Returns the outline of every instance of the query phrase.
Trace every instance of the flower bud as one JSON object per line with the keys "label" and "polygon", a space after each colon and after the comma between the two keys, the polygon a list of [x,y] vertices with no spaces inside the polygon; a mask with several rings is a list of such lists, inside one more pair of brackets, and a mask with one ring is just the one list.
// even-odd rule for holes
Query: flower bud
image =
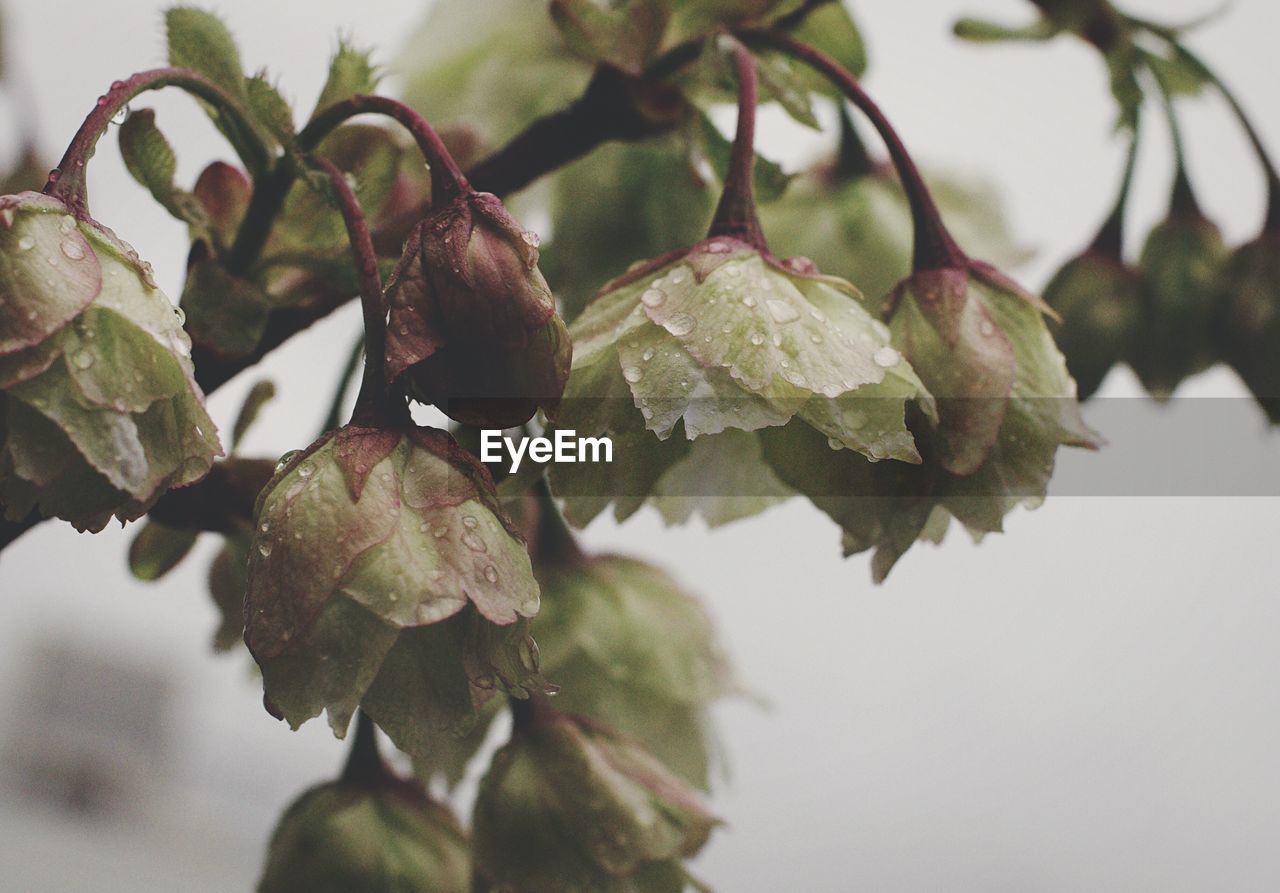
{"label": "flower bud", "polygon": [[681,860],[699,852],[718,821],[706,811],[687,788],[639,744],[601,725],[540,706],[530,721],[518,723],[510,742],[497,753],[479,789],[473,819],[473,847],[476,878],[487,889],[512,889],[527,893],[557,893],[564,890],[587,890],[610,893],[632,890],[684,890],[686,875]]}
{"label": "flower bud", "polygon": [[420,891],[424,893],[466,893],[470,888],[469,849],[465,833],[449,810],[428,798],[412,784],[388,777],[366,785],[341,780],[313,787],[291,805],[278,824],[271,840],[258,893],[348,893],[352,891]]}
{"label": "flower bud", "polygon": [[357,705],[363,708],[402,750],[419,757],[432,732],[462,733],[474,719],[476,707],[498,686],[520,698],[538,685],[536,653],[521,621],[536,613],[540,599],[527,552],[498,507],[489,473],[440,430],[413,428],[401,431],[348,426],[330,433],[284,463],[258,498],[254,538],[249,554],[245,641],[262,669],[268,709],[295,727],[326,709],[334,732],[341,738]]}
{"label": "flower bud", "polygon": [[1280,423],[1280,234],[1269,232],[1236,249],[1225,267],[1220,301],[1223,307],[1219,326],[1225,358],[1241,376],[1273,424]]}
{"label": "flower bud", "polygon": [[[909,365],[889,343],[889,330],[865,311],[853,286],[837,278],[820,276],[805,259],[778,261],[735,239],[719,237],[702,241],[689,250],[646,263],[605,286],[571,328],[576,352],[558,424],[585,433],[628,439],[630,466],[604,470],[578,465],[554,466],[551,479],[558,493],[569,498],[569,511],[576,523],[603,509],[602,494],[652,497],[684,473],[678,470],[689,448],[679,442],[715,436],[697,456],[698,468],[719,466],[758,488],[743,512],[753,514],[786,490],[767,486],[774,476],[763,467],[751,432],[791,423],[820,430],[835,449],[851,449],[874,457],[916,462],[920,459],[903,417],[907,401],[930,399]],[[729,521],[741,513],[704,503],[702,513]],[[734,488],[722,487],[710,497],[732,497]],[[627,475],[627,480],[600,481],[600,475]],[[630,499],[617,512],[633,511],[639,503]],[[706,450],[729,450],[717,459]],[[671,437],[682,426],[684,439]]]}
{"label": "flower bud", "polygon": [[1077,384],[1080,399],[1086,399],[1095,393],[1109,369],[1115,364],[1131,356],[1141,316],[1140,280],[1137,274],[1120,262],[1097,251],[1087,251],[1064,265],[1045,288],[1044,299],[1061,317],[1055,340],[1065,355],[1068,369]]}
{"label": "flower bud", "polygon": [[0,404],[4,415],[0,445],[0,499],[9,518],[21,518],[36,507],[43,515],[63,518],[82,530],[101,530],[113,514],[123,521],[139,518],[166,489],[186,485],[204,476],[221,450],[190,363],[190,342],[182,328],[182,317],[151,279],[151,269],[109,231],[91,220],[77,221],[58,200],[34,193],[0,197]]}
{"label": "flower bud", "polygon": [[734,689],[728,664],[715,639],[713,624],[701,605],[662,570],[644,562],[616,555],[603,555],[542,566],[539,576],[543,594],[542,609],[534,625],[544,672],[560,686],[556,708],[603,722],[640,741],[669,768],[690,784],[707,790],[714,747],[707,708],[715,700]]}
{"label": "flower bud", "polygon": [[434,309],[447,340],[498,344],[503,346],[524,345],[532,333],[550,321],[556,312],[553,296],[538,267],[538,236],[522,228],[493,194],[469,192],[430,214],[424,223],[422,242],[424,267]]}
{"label": "flower bud", "polygon": [[1211,327],[1226,251],[1219,228],[1197,211],[1175,210],[1165,221],[1154,228],[1148,236],[1138,265],[1143,277],[1143,311],[1140,331],[1135,340],[1131,364],[1148,391],[1155,397],[1169,397],[1183,379],[1208,367],[1213,359]]}

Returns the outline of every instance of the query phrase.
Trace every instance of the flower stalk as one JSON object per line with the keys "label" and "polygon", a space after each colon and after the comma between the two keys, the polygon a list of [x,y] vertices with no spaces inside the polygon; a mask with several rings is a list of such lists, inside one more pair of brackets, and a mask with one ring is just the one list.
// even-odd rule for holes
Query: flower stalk
{"label": "flower stalk", "polygon": [[763,252],[767,251],[766,241],[756,213],[754,196],[755,124],[758,101],[758,76],[755,62],[749,50],[741,42],[729,37],[733,44],[733,55],[738,86],[738,103],[736,131],[723,191],[709,233],[711,237],[721,236],[735,238]]}

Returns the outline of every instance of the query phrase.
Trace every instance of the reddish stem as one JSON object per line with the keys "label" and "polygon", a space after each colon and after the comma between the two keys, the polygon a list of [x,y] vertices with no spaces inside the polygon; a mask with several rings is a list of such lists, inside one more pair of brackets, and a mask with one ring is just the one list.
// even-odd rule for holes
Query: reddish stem
{"label": "reddish stem", "polygon": [[[116,115],[141,93],[174,85],[210,103],[230,116],[239,128],[252,137],[256,131],[246,113],[235,100],[220,87],[191,69],[168,67],[139,72],[125,80],[114,82],[108,92],[99,97],[95,107],[84,120],[65,152],[59,166],[50,172],[44,193],[59,199],[65,203],[72,214],[83,220],[89,217],[86,170],[98,142]],[[265,169],[271,161],[266,148],[251,139],[250,144],[257,157],[245,160],[252,169]]]}
{"label": "reddish stem", "polygon": [[753,176],[755,161],[755,125],[758,102],[758,76],[755,62],[750,52],[741,42],[734,40],[733,53],[738,86],[738,107],[736,132],[722,194],[708,236],[723,236],[736,238],[763,252],[767,252],[767,245],[755,209]]}
{"label": "reddish stem", "polygon": [[913,272],[967,266],[968,259],[946,229],[936,205],[916,166],[898,135],[884,114],[863,89],[855,76],[827,54],[788,35],[772,31],[751,31],[739,35],[748,42],[775,48],[810,66],[827,78],[869,119],[886,145],[909,201],[914,221]]}
{"label": "reddish stem", "polygon": [[357,270],[363,316],[365,353],[364,372],[352,419],[352,423],[364,425],[382,425],[388,422],[388,390],[385,378],[385,313],[382,284],[376,254],[365,217],[355,194],[344,173],[326,158],[311,158],[311,163],[328,177],[344,220]]}
{"label": "reddish stem", "polygon": [[346,120],[361,114],[378,114],[393,118],[411,133],[427,161],[431,171],[433,204],[439,206],[457,196],[471,191],[471,187],[466,177],[451,155],[438,134],[424,118],[408,105],[388,97],[368,95],[357,95],[332,104],[316,113],[299,135],[299,142],[304,147],[314,147],[326,135]]}

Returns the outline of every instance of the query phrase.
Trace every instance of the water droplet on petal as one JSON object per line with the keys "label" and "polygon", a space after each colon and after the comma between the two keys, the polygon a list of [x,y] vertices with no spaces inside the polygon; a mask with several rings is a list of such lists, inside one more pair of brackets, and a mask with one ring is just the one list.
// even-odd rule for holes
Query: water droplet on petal
{"label": "water droplet on petal", "polygon": [[992,321],[984,318],[980,323],[979,328],[981,335],[985,337],[991,337],[995,331],[995,327]]}
{"label": "water droplet on petal", "polygon": [[666,300],[666,293],[660,289],[656,288],[650,288],[643,292],[641,296],[641,302],[646,306],[652,308],[656,308],[662,305]]}
{"label": "water droplet on petal", "polygon": [[72,359],[73,364],[79,369],[86,370],[90,368],[94,363],[94,357],[92,353],[85,349],[80,349],[73,354]]}
{"label": "water droplet on petal", "polygon": [[625,380],[631,383],[638,383],[643,377],[643,371],[639,367],[631,366],[624,369],[623,374]]}
{"label": "water droplet on petal", "polygon": [[448,531],[448,527],[443,525],[435,528],[432,532],[433,538],[440,539],[447,535]]}
{"label": "water droplet on petal", "polygon": [[811,333],[809,337],[811,342],[815,344],[823,344],[823,339],[821,335],[817,333]]}
{"label": "water droplet on petal", "polygon": [[62,233],[67,234],[73,231],[76,225],[75,220],[71,215],[64,215],[60,221],[59,226]]}
{"label": "water droplet on petal", "polygon": [[25,251],[31,250],[35,246],[35,241],[31,237],[25,236],[18,240],[18,246],[20,250]]}
{"label": "water droplet on petal", "polygon": [[465,527],[469,529],[476,529],[478,525],[476,518],[469,515],[463,516],[462,522]]}
{"label": "water droplet on petal", "polygon": [[686,280],[688,275],[686,270],[683,268],[678,268],[670,273],[669,278],[672,284],[681,284]]}
{"label": "water droplet on petal", "polygon": [[299,477],[306,479],[311,477],[315,471],[315,465],[309,460],[300,464],[297,470]]}
{"label": "water droplet on petal", "polygon": [[765,339],[762,333],[758,332],[753,332],[750,337],[751,344],[758,346],[763,345]]}
{"label": "water droplet on petal", "polygon": [[752,308],[756,305],[756,301],[754,297],[747,295],[742,300],[742,304],[748,308]]}
{"label": "water droplet on petal", "polygon": [[827,443],[830,449],[835,450],[843,449],[843,445],[840,441],[833,437],[829,437],[827,440]]}
{"label": "water droplet on petal", "polygon": [[899,352],[892,347],[888,346],[884,346],[877,350],[873,356],[874,363],[883,368],[889,368],[896,365],[901,359]]}
{"label": "water droplet on petal", "polygon": [[642,355],[642,360],[646,362],[650,361],[654,357],[655,351],[651,348],[647,348]]}
{"label": "water droplet on petal", "polygon": [[682,337],[691,333],[696,326],[696,322],[690,314],[681,312],[673,315],[666,323],[667,330],[673,335],[677,337]]}
{"label": "water droplet on petal", "polygon": [[497,568],[491,564],[485,567],[483,574],[486,580],[491,583],[496,583],[498,578]]}
{"label": "water droplet on petal", "polygon": [[264,559],[268,557],[272,554],[272,546],[269,542],[264,542],[259,545],[258,551]]}
{"label": "water droplet on petal", "polygon": [[464,545],[473,551],[478,552],[483,552],[487,551],[487,547],[484,541],[474,533],[468,531],[463,534],[461,538]]}

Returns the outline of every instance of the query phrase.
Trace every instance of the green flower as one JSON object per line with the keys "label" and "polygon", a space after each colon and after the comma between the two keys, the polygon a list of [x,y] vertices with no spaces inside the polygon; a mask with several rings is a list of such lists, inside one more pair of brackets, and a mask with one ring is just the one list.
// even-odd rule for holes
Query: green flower
{"label": "green flower", "polygon": [[1141,280],[1137,273],[1120,262],[1096,250],[1089,250],[1067,262],[1054,276],[1045,288],[1044,299],[1061,317],[1061,324],[1056,330],[1056,340],[1066,357],[1069,372],[1077,383],[1080,399],[1087,399],[1095,393],[1110,368],[1131,356],[1141,320]]}
{"label": "green flower", "polygon": [[849,452],[824,452],[820,440],[802,429],[771,431],[763,438],[765,456],[784,482],[802,492],[842,527],[846,554],[875,549],[873,576],[881,581],[901,555],[918,539],[939,540],[953,516],[977,537],[1002,530],[1004,516],[1019,504],[1034,506],[1044,498],[1059,445],[1095,447],[1098,439],[1080,417],[1075,385],[1044,321],[1045,305],[986,264],[969,261],[968,266],[919,272],[898,285],[886,306],[895,346],[902,351],[936,399],[937,420],[919,416],[911,420],[925,461],[916,466],[873,462]]}
{"label": "green flower", "polygon": [[699,852],[718,821],[705,811],[686,786],[638,744],[602,726],[539,706],[532,719],[516,725],[511,741],[497,753],[480,787],[472,820],[475,877],[489,889],[517,889],[524,893],[560,893],[567,890],[588,890],[598,893],[681,891],[689,881],[681,860]]}
{"label": "green flower", "polygon": [[470,888],[469,846],[465,833],[453,815],[409,783],[387,776],[370,785],[339,780],[312,788],[291,805],[274,831],[258,893],[349,893],[356,890],[425,893],[466,893]]}
{"label": "green flower", "polygon": [[1223,277],[1225,284],[1222,290],[1219,328],[1225,357],[1241,376],[1273,424],[1280,422],[1280,234],[1270,231],[1237,249],[1226,264]]}
{"label": "green flower", "polygon": [[475,719],[475,708],[498,686],[519,698],[538,684],[536,654],[522,622],[538,610],[539,596],[527,552],[498,507],[488,472],[441,431],[414,428],[404,432],[348,426],[330,433],[285,462],[258,498],[254,538],[249,554],[245,641],[262,669],[268,708],[295,727],[326,710],[334,733],[342,737],[357,706],[362,707],[401,749],[418,758],[433,735],[446,731],[461,735]]}
{"label": "green flower", "polygon": [[669,768],[690,784],[707,790],[715,745],[707,708],[715,700],[734,689],[727,661],[716,643],[712,623],[700,604],[663,571],[642,561],[615,555],[601,555],[552,565],[539,572],[543,595],[542,611],[534,624],[545,674],[559,686],[556,708],[603,722],[640,741]]}
{"label": "green flower", "polygon": [[812,427],[828,438],[833,450],[848,449],[873,457],[918,462],[920,458],[903,418],[908,400],[930,407],[928,396],[911,367],[889,343],[889,330],[869,315],[847,281],[818,275],[804,259],[777,261],[732,238],[710,238],[688,250],[644,264],[606,286],[571,327],[576,353],[558,424],[583,434],[612,436],[621,461],[606,465],[562,465],[551,468],[553,488],[568,499],[568,512],[576,523],[586,523],[618,495],[615,514],[622,519],[652,496],[671,520],[688,516],[689,498],[710,521],[723,522],[758,510],[788,493],[760,461],[758,444],[750,432],[790,424]]}
{"label": "green flower", "polygon": [[0,197],[0,497],[9,519],[21,519],[33,509],[67,520],[81,530],[101,530],[113,514],[123,521],[139,518],[164,491],[203,478],[221,450],[190,363],[190,342],[182,328],[182,318],[152,280],[150,268],[108,230],[91,220],[77,221],[59,200],[34,193]]}

